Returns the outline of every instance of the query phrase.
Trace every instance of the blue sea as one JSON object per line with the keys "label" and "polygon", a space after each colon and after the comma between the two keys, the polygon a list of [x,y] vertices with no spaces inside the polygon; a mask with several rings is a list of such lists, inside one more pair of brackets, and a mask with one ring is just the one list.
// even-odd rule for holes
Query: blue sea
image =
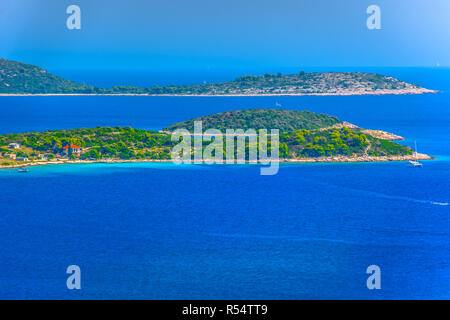
{"label": "blue sea", "polygon": [[[417,140],[418,151],[435,156],[437,160],[425,161],[422,169],[408,168],[405,162],[373,163],[282,164],[276,176],[260,176],[259,165],[177,165],[169,163],[93,164],[32,167],[28,174],[20,174],[15,170],[0,170],[0,299],[450,299],[450,69],[396,69],[374,70],[441,91],[430,95],[323,97],[0,97],[0,134],[53,129],[120,125],[146,129],[159,129],[175,122],[206,114],[248,108],[274,107],[277,103],[283,108],[327,113],[363,127],[390,131],[406,138],[402,143],[412,146]],[[68,290],[66,285],[68,265],[78,265],[81,270],[81,290]],[[366,268],[375,264],[381,268],[381,290],[368,290]]]}

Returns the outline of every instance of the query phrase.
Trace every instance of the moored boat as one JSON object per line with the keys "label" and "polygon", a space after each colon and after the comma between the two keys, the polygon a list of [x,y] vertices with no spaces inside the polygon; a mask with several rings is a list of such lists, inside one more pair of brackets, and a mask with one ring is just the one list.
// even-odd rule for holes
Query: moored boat
{"label": "moored boat", "polygon": [[416,168],[417,167],[422,167],[422,162],[421,164],[418,160],[417,145],[416,140],[415,143],[415,156],[416,160],[410,160],[409,163],[410,163],[412,167]]}

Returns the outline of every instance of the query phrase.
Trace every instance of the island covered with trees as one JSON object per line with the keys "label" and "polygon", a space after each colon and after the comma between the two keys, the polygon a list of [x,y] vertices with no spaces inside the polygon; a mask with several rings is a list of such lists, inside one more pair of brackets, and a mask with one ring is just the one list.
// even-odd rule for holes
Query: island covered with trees
{"label": "island covered with trees", "polygon": [[0,59],[0,95],[115,95],[170,95],[195,96],[284,95],[354,95],[377,94],[420,94],[437,92],[422,87],[417,84],[411,84],[392,77],[373,73],[351,72],[344,72],[308,73],[300,70],[297,74],[268,73],[261,75],[244,75],[230,81],[215,83],[176,85],[143,87],[131,86],[125,84],[106,88],[83,84],[61,78],[39,67],[6,59]]}
{"label": "island covered with trees", "polygon": [[[381,131],[364,129],[340,120],[332,116],[305,111],[270,109],[250,109],[221,113],[194,119],[172,125],[160,131],[154,131],[124,127],[104,127],[58,130],[0,135],[0,167],[5,168],[28,165],[82,162],[167,161],[172,161],[171,149],[181,141],[172,138],[172,132],[178,129],[186,129],[192,132],[194,121],[202,121],[202,130],[215,128],[224,133],[228,129],[279,129],[279,153],[281,161],[304,162],[319,161],[323,162],[344,161],[383,161],[419,159],[431,159],[428,155],[415,155],[411,148],[391,141],[400,137]],[[246,148],[249,148],[249,140],[246,140]],[[203,149],[209,144],[204,142]]]}

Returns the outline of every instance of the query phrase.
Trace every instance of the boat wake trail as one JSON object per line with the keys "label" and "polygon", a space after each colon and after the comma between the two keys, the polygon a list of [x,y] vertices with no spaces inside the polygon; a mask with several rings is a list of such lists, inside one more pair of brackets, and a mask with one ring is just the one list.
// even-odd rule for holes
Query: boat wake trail
{"label": "boat wake trail", "polygon": [[440,202],[429,200],[425,200],[412,198],[408,197],[391,195],[375,192],[356,189],[350,188],[345,188],[347,189],[368,195],[376,197],[381,198],[392,200],[396,200],[413,202],[417,203],[443,206],[447,206],[450,204],[447,202]]}
{"label": "boat wake trail", "polygon": [[448,206],[450,204],[448,203],[434,202],[432,201],[431,203],[435,205],[446,206]]}
{"label": "boat wake trail", "polygon": [[[377,192],[364,190],[336,185],[333,184],[332,186],[341,190],[346,190],[363,195],[392,200],[406,201],[411,202],[431,205],[444,206],[449,206],[449,202],[442,202],[430,200],[425,200],[408,197],[402,196],[391,195]],[[323,184],[329,187],[330,186],[332,185],[329,184]]]}

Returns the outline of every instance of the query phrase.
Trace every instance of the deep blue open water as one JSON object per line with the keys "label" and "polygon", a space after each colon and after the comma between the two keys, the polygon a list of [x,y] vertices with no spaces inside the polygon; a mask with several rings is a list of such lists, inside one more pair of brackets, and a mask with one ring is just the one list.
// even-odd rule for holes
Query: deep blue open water
{"label": "deep blue open water", "polygon": [[[411,145],[417,140],[419,151],[439,158],[425,163],[423,169],[410,169],[404,162],[336,164],[283,164],[276,176],[260,176],[257,165],[184,165],[143,163],[139,164],[95,164],[33,167],[28,174],[19,174],[14,170],[0,170],[0,298],[69,299],[141,298],[152,299],[409,299],[450,298],[450,96],[450,69],[395,69],[392,74],[443,92],[438,94],[414,96],[316,97],[226,97],[219,98],[143,97],[0,97],[0,133],[66,128],[125,125],[141,128],[159,129],[176,121],[222,111],[256,107],[273,107],[277,101],[284,108],[328,113],[363,127],[388,130],[408,138],[404,143]],[[81,266],[83,289],[70,291],[66,287],[66,267],[73,264]],[[366,268],[370,265],[379,265],[382,273],[381,290],[368,290]]]}

